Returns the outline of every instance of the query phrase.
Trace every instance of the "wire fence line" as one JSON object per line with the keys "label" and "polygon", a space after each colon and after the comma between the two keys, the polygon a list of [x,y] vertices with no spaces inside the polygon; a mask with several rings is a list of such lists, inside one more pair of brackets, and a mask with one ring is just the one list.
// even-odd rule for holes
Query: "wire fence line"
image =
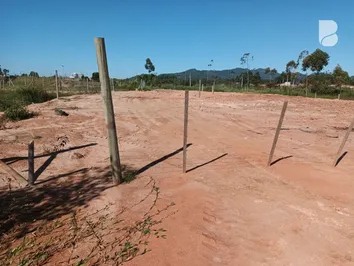
{"label": "wire fence line", "polygon": [[[245,93],[276,94],[294,96],[300,96],[312,98],[347,99],[354,99],[354,87],[344,87],[340,94],[334,88],[331,92],[319,90],[314,91],[308,90],[303,87],[286,87],[276,86],[278,87],[251,86],[248,88],[243,88],[232,83],[220,82],[215,84],[203,84],[204,86],[203,92],[234,92]],[[48,92],[56,92],[56,84],[55,77],[40,77],[21,76],[8,78],[6,80],[0,77],[0,91],[9,90],[7,91],[25,88],[31,88],[42,89]],[[134,80],[130,81],[111,78],[110,84],[112,92],[113,91],[146,90],[155,90],[159,89],[172,90],[189,90],[196,91],[200,90],[198,83],[195,82],[189,85],[180,83],[176,84],[153,84],[140,89],[139,83]],[[88,94],[99,93],[101,89],[100,82],[88,78],[82,79],[76,79],[59,77],[58,82],[59,92],[66,94]]]}
{"label": "wire fence line", "polygon": [[[56,81],[55,77],[36,77],[20,76],[22,77],[10,78],[6,80],[0,80],[0,90],[14,90],[26,88],[31,88],[42,89],[48,92],[56,92]],[[101,89],[100,82],[92,79],[77,79],[58,77],[58,87],[60,92],[65,93],[99,93]],[[123,87],[119,81],[115,79],[111,79],[111,89],[114,90],[129,90]]]}

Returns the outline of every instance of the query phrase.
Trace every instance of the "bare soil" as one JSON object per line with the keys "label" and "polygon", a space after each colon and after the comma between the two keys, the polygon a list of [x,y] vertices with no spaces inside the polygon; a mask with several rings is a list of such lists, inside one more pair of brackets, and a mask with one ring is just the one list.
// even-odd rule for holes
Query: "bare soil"
{"label": "bare soil", "polygon": [[[113,95],[121,160],[127,177],[134,177],[134,170],[138,173],[134,181],[113,187],[110,179],[109,158],[101,95],[82,95],[29,106],[30,110],[39,113],[35,118],[15,123],[7,123],[6,128],[0,131],[0,158],[23,175],[27,177],[27,145],[31,139],[35,138],[35,168],[39,170],[36,188],[18,188],[15,181],[1,172],[0,213],[0,261],[2,265],[34,264],[73,265],[191,265],[354,265],[354,164],[354,141],[351,135],[344,149],[347,153],[335,168],[331,166],[337,150],[354,114],[354,102],[271,95],[224,93],[204,93],[200,99],[197,92],[190,92],[188,151],[188,173],[182,174],[183,107],[185,94],[181,91],[156,91],[152,92],[115,92]],[[289,102],[274,158],[275,163],[269,168],[266,164],[284,99]],[[55,115],[54,108],[60,108],[70,115],[65,117]]]}

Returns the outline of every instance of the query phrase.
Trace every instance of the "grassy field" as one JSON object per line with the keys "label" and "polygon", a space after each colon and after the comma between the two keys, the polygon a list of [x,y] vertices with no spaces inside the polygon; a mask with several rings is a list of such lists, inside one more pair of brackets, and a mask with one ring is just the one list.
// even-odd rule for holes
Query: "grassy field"
{"label": "grassy field", "polygon": [[[27,110],[26,106],[33,103],[41,103],[56,98],[56,93],[55,78],[51,77],[38,78],[22,77],[18,77],[1,88],[0,93],[0,112],[4,112],[8,120],[16,121],[28,118],[32,116]],[[273,88],[252,86],[247,88],[234,87],[221,83],[215,85],[215,92],[230,92],[247,93],[270,94],[274,94],[315,98],[338,99],[338,91],[334,88],[327,88],[327,90],[317,90],[316,92],[309,90],[306,93],[306,89],[302,87],[277,87]],[[91,94],[100,92],[100,83],[94,81],[65,79],[60,82],[59,89],[61,97],[77,94]],[[144,90],[168,89],[175,90],[199,90],[199,85],[187,86],[172,84],[164,84],[157,86],[147,86]],[[121,83],[116,80],[115,85],[110,87],[116,91],[136,90],[134,86]],[[354,91],[351,89],[343,89],[340,95],[340,99],[347,100],[354,100]],[[204,91],[212,91],[212,85],[204,86]]]}

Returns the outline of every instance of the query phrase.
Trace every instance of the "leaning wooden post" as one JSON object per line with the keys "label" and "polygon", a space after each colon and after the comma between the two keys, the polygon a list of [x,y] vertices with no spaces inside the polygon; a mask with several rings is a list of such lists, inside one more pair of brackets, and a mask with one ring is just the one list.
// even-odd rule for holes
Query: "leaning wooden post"
{"label": "leaning wooden post", "polygon": [[284,118],[288,103],[288,101],[285,101],[283,105],[283,106],[280,117],[274,138],[271,150],[269,157],[268,164],[266,165],[270,166],[272,162],[272,160],[275,150],[278,139],[280,132],[281,128]]}
{"label": "leaning wooden post", "polygon": [[189,96],[189,92],[187,89],[185,92],[185,96],[184,115],[184,129],[183,148],[183,173],[186,173],[186,167],[187,161],[186,163],[187,157],[187,147],[188,123],[188,114]]}
{"label": "leaning wooden post", "polygon": [[106,53],[104,38],[95,38],[94,40],[96,48],[96,53],[99,72],[99,76],[101,85],[101,94],[103,98],[104,104],[104,109],[106,126],[108,131],[108,140],[113,180],[115,184],[119,184],[121,182],[122,178],[120,159],[119,155],[118,142],[116,131],[116,126],[114,117],[114,111],[111,92],[110,87],[110,82],[108,68]]}
{"label": "leaning wooden post", "polygon": [[34,172],[34,141],[32,140],[28,146],[28,184],[33,187],[35,179]]}
{"label": "leaning wooden post", "polygon": [[56,90],[56,94],[58,100],[59,98],[59,94],[58,79],[58,72],[59,71],[55,70],[55,78]]}
{"label": "leaning wooden post", "polygon": [[346,135],[345,135],[339,148],[334,161],[332,165],[334,168],[337,164],[338,160],[341,155],[342,151],[349,136],[354,126],[354,117],[346,133]]}

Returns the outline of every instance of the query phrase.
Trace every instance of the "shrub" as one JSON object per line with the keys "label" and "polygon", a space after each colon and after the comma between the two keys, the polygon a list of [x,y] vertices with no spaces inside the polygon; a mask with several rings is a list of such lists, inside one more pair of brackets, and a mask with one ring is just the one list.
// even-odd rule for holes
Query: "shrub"
{"label": "shrub", "polygon": [[2,97],[0,99],[0,111],[4,111],[11,106],[10,100],[9,102],[6,98]]}
{"label": "shrub", "polygon": [[26,107],[21,104],[17,103],[15,103],[5,110],[5,114],[6,118],[10,121],[17,121],[31,118],[32,116],[33,118],[33,113],[29,112],[26,108]]}
{"label": "shrub", "polygon": [[0,91],[0,111],[4,111],[9,108],[13,106],[14,104],[19,103],[22,105],[26,105],[34,103],[40,103],[48,101],[55,98],[55,94],[51,93],[49,93],[41,89],[37,88],[24,88],[19,90],[11,91]]}
{"label": "shrub", "polygon": [[39,103],[45,102],[51,100],[55,98],[55,94],[51,94],[41,89],[35,88],[24,88],[17,91],[16,92],[18,100],[23,102],[24,104]]}

